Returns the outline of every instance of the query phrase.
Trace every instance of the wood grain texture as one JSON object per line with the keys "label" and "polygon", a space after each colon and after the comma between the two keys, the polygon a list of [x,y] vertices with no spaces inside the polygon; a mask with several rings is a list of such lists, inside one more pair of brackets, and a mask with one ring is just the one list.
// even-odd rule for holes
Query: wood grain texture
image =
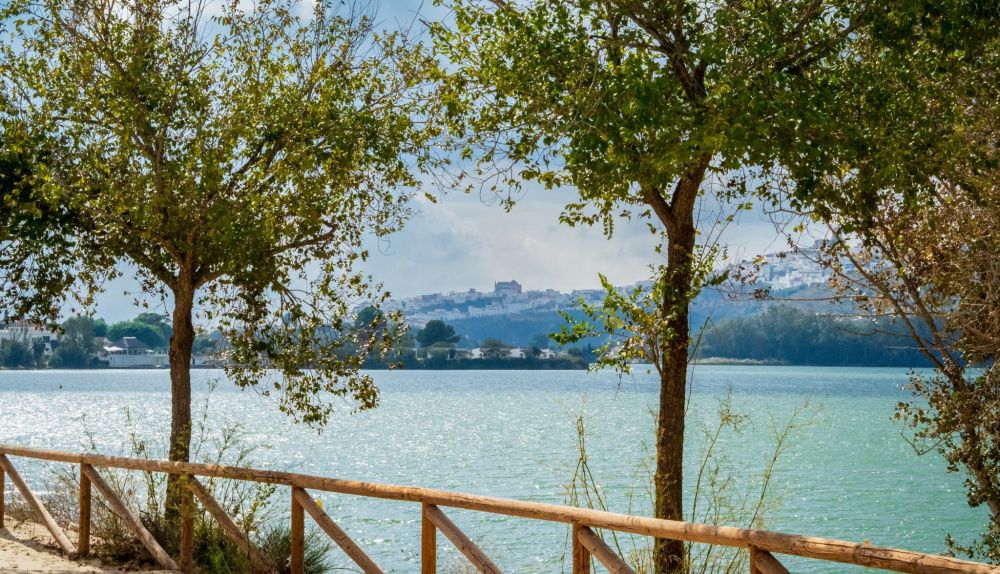
{"label": "wood grain texture", "polygon": [[746,548],[751,545],[768,552],[878,568],[911,574],[1000,574],[1000,567],[950,557],[824,538],[748,529],[659,519],[541,503],[529,502],[416,487],[373,483],[265,470],[157,460],[145,460],[85,453],[81,454],[0,444],[0,453],[52,461],[116,468],[233,479],[292,486],[299,488],[465,509],[525,518],[568,523],[662,538]]}
{"label": "wood grain texture", "polygon": [[576,523],[572,524],[572,535],[573,539],[572,546],[572,574],[589,574],[591,569],[591,556],[587,549],[582,543],[579,536],[580,532],[584,527]]}
{"label": "wood grain texture", "polygon": [[92,484],[101,495],[112,510],[132,531],[160,566],[169,570],[178,570],[178,566],[144,526],[141,521],[127,506],[98,472],[91,465],[83,464],[80,469],[90,480]]}
{"label": "wood grain texture", "polygon": [[757,551],[753,553],[754,557],[754,565],[755,571],[759,574],[789,574],[789,572],[771,553],[764,551]]}
{"label": "wood grain texture", "polygon": [[437,530],[428,513],[429,505],[425,503],[422,504],[421,533],[421,574],[436,574],[436,561],[437,553],[436,548],[437,534]]}
{"label": "wood grain texture", "polygon": [[590,528],[584,527],[578,527],[576,534],[577,538],[582,545],[586,548],[589,553],[600,561],[611,574],[635,574],[635,571],[611,548],[598,536]]}
{"label": "wood grain texture", "polygon": [[291,551],[290,566],[291,574],[304,574],[304,547],[305,543],[304,518],[304,509],[297,500],[295,494],[298,488],[293,488],[292,492],[291,509],[291,526],[290,539]]}
{"label": "wood grain texture", "polygon": [[348,536],[346,532],[339,527],[319,506],[311,496],[304,490],[296,489],[293,495],[302,507],[328,536],[360,567],[365,574],[385,574],[383,570]]}
{"label": "wood grain texture", "polygon": [[470,539],[436,506],[430,505],[426,507],[426,514],[438,530],[442,532],[479,572],[486,574],[498,574],[502,572],[475,543]]}
{"label": "wood grain texture", "polygon": [[82,557],[88,556],[90,551],[91,505],[92,489],[90,479],[83,470],[83,464],[80,468],[79,485],[79,499],[78,503],[79,507],[78,518],[78,555]]}
{"label": "wood grain texture", "polygon": [[188,476],[187,481],[187,486],[209,514],[213,516],[217,523],[222,529],[249,557],[256,570],[263,572],[277,573],[278,569],[269,558],[252,543],[248,536],[227,513],[211,494],[196,478]]}
{"label": "wood grain texture", "polygon": [[28,486],[5,455],[0,454],[0,465],[8,476],[10,480],[32,508],[35,515],[49,531],[57,543],[67,555],[73,555],[77,552],[76,548],[39,499]]}

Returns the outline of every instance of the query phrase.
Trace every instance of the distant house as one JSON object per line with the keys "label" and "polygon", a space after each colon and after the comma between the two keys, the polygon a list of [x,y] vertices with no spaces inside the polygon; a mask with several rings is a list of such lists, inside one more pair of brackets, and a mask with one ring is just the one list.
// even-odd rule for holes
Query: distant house
{"label": "distant house", "polygon": [[142,355],[151,351],[150,347],[137,338],[136,337],[126,336],[110,344],[116,353],[128,355]]}
{"label": "distant house", "polygon": [[480,358],[485,359],[498,359],[510,357],[509,353],[510,349],[505,347],[488,347],[480,350],[481,354]]}
{"label": "distant house", "polygon": [[482,358],[482,350],[479,348],[472,348],[470,349],[454,349],[450,358],[457,359],[468,359],[477,360]]}
{"label": "distant house", "polygon": [[40,325],[21,320],[17,320],[10,323],[0,325],[0,341],[7,340],[14,340],[29,344],[39,340],[44,343],[44,353],[47,355],[53,351],[53,347],[52,343],[58,341],[59,334]]}
{"label": "distant house", "polygon": [[539,356],[540,359],[554,359],[556,356],[556,352],[547,348],[543,348],[545,349],[540,349]]}
{"label": "distant house", "polygon": [[168,356],[164,353],[155,352],[140,340],[135,337],[124,337],[116,341],[106,341],[99,352],[99,358],[107,362],[110,368],[140,368],[161,367],[169,365]]}
{"label": "distant house", "polygon": [[519,347],[515,347],[508,350],[507,358],[523,359],[527,357],[527,354],[525,349]]}

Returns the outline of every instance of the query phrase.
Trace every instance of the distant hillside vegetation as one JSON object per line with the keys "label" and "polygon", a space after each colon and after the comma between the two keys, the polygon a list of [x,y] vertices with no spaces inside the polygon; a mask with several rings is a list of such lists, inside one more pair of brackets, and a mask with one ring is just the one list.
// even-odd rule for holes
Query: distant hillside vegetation
{"label": "distant hillside vegetation", "polygon": [[[753,300],[749,292],[736,296],[716,290],[706,290],[693,302],[691,310],[691,323],[693,331],[698,332],[709,318],[716,324],[731,318],[755,316],[768,309],[778,306],[787,306],[813,313],[829,313],[847,309],[834,306],[824,300],[830,293],[824,286],[812,286],[776,291],[770,294],[775,300]],[[557,310],[535,310],[527,312],[466,318],[452,318],[447,321],[463,339],[463,345],[493,337],[516,346],[530,346],[537,335],[558,332],[565,322]],[[576,318],[583,318],[581,311],[571,310],[570,315]],[[594,339],[586,342],[596,347],[602,344],[602,340]]]}
{"label": "distant hillside vegetation", "polygon": [[[545,335],[559,331],[565,322],[562,316],[556,311],[539,311],[535,312],[488,316],[463,319],[454,319],[447,322],[454,327],[456,332],[460,334],[465,338],[480,342],[488,338],[496,338],[514,346],[525,347],[533,344],[535,337],[540,334]],[[572,310],[569,314],[577,318],[582,318],[582,312]]]}
{"label": "distant hillside vegetation", "polygon": [[[912,341],[888,320],[877,322],[839,317],[852,313],[848,305],[833,305],[826,300],[830,293],[822,285],[772,292],[770,300],[754,300],[745,294],[737,297],[717,291],[705,291],[692,305],[692,329],[696,334],[704,329],[697,358],[717,358],[799,365],[924,367],[928,365],[927,359],[913,347]],[[516,346],[536,345],[538,335],[558,332],[565,321],[557,311],[536,311],[532,312],[449,320],[465,341],[479,341],[494,337]],[[598,348],[605,341],[594,339],[585,343]],[[582,312],[570,311],[571,316],[582,318]]]}
{"label": "distant hillside vegetation", "polygon": [[701,358],[720,358],[774,362],[793,365],[922,367],[930,365],[928,360],[915,349],[909,337],[901,333],[900,327],[888,321],[878,321],[837,318],[805,311],[785,305],[770,307],[758,315],[747,317],[733,317],[710,325],[704,330],[697,355]]}

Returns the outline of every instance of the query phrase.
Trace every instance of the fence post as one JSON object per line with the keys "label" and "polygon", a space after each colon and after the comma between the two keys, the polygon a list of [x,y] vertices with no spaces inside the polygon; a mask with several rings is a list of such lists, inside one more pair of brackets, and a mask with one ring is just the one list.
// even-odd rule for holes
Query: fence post
{"label": "fence post", "polygon": [[0,467],[0,529],[4,529],[5,496],[5,473],[2,467]]}
{"label": "fence post", "polygon": [[574,522],[572,526],[572,574],[589,574],[590,566],[590,555],[587,549],[582,543],[580,539],[580,532],[583,527],[579,524]]}
{"label": "fence post", "polygon": [[756,546],[751,545],[749,548],[749,574],[759,574],[759,569],[757,564],[758,550]]}
{"label": "fence post", "polygon": [[91,526],[91,508],[92,488],[90,479],[84,471],[82,465],[80,465],[79,484],[79,509],[78,532],[78,545],[77,552],[79,556],[84,557],[89,555],[90,534]]}
{"label": "fence post", "polygon": [[436,574],[436,541],[437,535],[436,528],[428,513],[429,506],[426,502],[422,504],[421,539],[421,574]]}
{"label": "fence post", "polygon": [[185,573],[193,572],[193,542],[194,520],[194,508],[191,491],[189,487],[189,476],[183,473],[180,477],[179,485],[181,496],[181,515],[180,532],[179,565],[181,571]]}
{"label": "fence post", "polygon": [[304,574],[304,510],[300,503],[296,499],[295,492],[299,488],[293,487],[291,499],[291,520],[290,543],[291,549],[290,568],[291,574]]}

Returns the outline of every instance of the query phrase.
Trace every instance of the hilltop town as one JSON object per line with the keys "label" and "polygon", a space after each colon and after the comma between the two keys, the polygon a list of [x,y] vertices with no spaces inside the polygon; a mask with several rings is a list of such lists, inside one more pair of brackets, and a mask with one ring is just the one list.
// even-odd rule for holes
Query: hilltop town
{"label": "hilltop town", "polygon": [[[547,335],[558,330],[564,321],[561,313],[577,313],[580,303],[595,304],[602,302],[606,293],[600,289],[585,289],[562,292],[552,289],[528,290],[516,279],[495,282],[491,291],[468,290],[393,299],[384,305],[387,311],[399,311],[415,333],[432,321],[445,322],[455,330],[455,342],[432,363],[440,367],[447,358],[449,367],[470,361],[477,365],[504,360],[501,364],[508,368],[519,361],[546,361],[548,369],[558,360],[570,359],[568,349],[548,348]],[[165,367],[169,362],[165,348],[170,329],[162,316],[144,312],[132,320],[109,326],[99,319],[79,318],[69,321],[66,334],[20,320],[0,326],[0,367],[76,367],[145,368]],[[756,285],[779,291],[823,286],[829,273],[816,263],[819,244],[787,253],[772,253],[763,257],[764,262],[747,260],[731,265],[732,270],[753,267],[756,271]],[[700,309],[718,319],[725,316],[753,314],[759,310],[746,302],[721,302],[706,294],[695,301],[696,318]],[[192,357],[192,367],[217,366],[218,362],[211,354],[220,336],[206,333],[198,336],[200,352]],[[434,354],[414,345],[401,353],[410,368],[425,367]],[[649,287],[649,281],[617,288],[624,293],[638,287]],[[598,346],[594,340],[589,347]]]}
{"label": "hilltop town", "polygon": [[[601,289],[586,289],[561,292],[553,289],[526,290],[522,284],[513,280],[495,282],[492,291],[479,291],[473,288],[466,291],[456,291],[393,299],[386,305],[387,309],[401,311],[409,325],[422,328],[429,320],[439,319],[450,322],[487,317],[507,316],[530,313],[567,311],[577,308],[580,302],[591,304],[602,302],[606,293]],[[743,260],[728,266],[733,270],[740,268],[759,267],[755,284],[775,291],[825,285],[831,273],[817,263],[821,241],[810,246],[787,252],[776,252],[763,255],[764,264],[751,260]],[[619,287],[619,291],[629,291],[638,286],[649,287],[649,280]]]}

